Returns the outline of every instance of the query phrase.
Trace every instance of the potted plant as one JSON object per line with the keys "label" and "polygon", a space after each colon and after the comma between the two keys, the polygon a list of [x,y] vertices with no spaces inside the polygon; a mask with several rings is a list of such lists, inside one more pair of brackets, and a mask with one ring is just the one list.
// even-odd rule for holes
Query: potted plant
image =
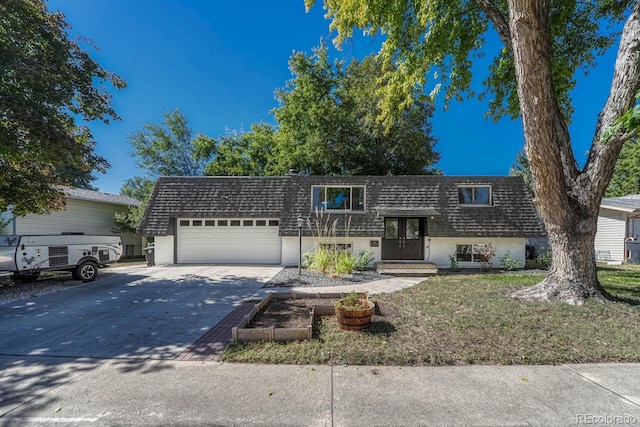
{"label": "potted plant", "polygon": [[337,321],[340,328],[344,330],[361,330],[370,325],[375,306],[375,304],[367,299],[366,296],[361,296],[352,291],[349,295],[333,303]]}

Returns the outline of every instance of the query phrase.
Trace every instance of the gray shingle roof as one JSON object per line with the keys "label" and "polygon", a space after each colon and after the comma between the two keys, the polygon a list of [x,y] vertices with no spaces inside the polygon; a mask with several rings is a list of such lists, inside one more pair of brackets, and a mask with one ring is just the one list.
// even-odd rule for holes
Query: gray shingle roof
{"label": "gray shingle roof", "polygon": [[[331,221],[338,219],[339,235],[344,235],[345,224],[350,223],[349,234],[355,237],[380,236],[384,234],[384,215],[423,216],[427,218],[427,235],[434,237],[534,237],[544,235],[544,230],[522,179],[518,177],[455,177],[433,176],[289,176],[285,177],[165,177],[158,180],[139,230],[144,235],[171,235],[171,219],[182,217],[269,217],[280,218],[280,234],[284,236],[296,236],[298,215],[315,220],[316,215],[311,206],[311,187],[315,185],[365,185],[365,212],[331,213]],[[486,184],[492,186],[493,206],[459,206],[457,187],[461,184]],[[325,221],[329,214],[323,213]],[[309,234],[305,226],[304,233]]]}
{"label": "gray shingle roof", "polygon": [[64,186],[58,186],[58,189],[65,193],[66,197],[73,199],[92,201],[126,206],[138,206],[141,202],[136,199],[126,196],[107,193],[74,187]]}
{"label": "gray shingle roof", "polygon": [[223,217],[227,218],[258,217],[279,218],[283,211],[283,197],[287,183],[287,177],[160,177],[156,183],[138,231],[141,235],[170,235],[171,220],[178,217],[201,218]]}
{"label": "gray shingle roof", "polygon": [[606,207],[632,212],[636,210],[640,210],[640,195],[629,195],[625,196],[610,198],[604,198],[602,201],[601,206]]}

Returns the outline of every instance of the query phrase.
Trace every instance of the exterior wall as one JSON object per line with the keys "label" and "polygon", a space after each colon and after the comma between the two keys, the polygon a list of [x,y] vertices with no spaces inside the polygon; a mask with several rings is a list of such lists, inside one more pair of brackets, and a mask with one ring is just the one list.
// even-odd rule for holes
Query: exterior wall
{"label": "exterior wall", "polygon": [[[437,264],[439,268],[450,268],[449,256],[455,252],[457,244],[489,243],[497,248],[497,253],[493,260],[494,267],[500,266],[500,259],[509,250],[513,259],[521,262],[524,267],[525,255],[525,238],[431,238],[425,237],[425,261]],[[338,243],[351,243],[354,255],[369,249],[374,251],[374,262],[381,260],[381,238],[377,237],[369,238],[339,238],[334,241]],[[298,265],[298,238],[288,237],[283,237],[282,250],[282,265]],[[316,239],[308,237],[302,237],[302,254],[313,250]],[[460,262],[459,267],[464,268],[480,268],[479,263],[469,262]],[[378,241],[378,247],[370,247],[370,240]]]}
{"label": "exterior wall", "polygon": [[[377,237],[365,238],[361,237],[355,238],[339,238],[333,239],[328,239],[327,243],[350,243],[352,246],[352,250],[355,255],[363,252],[368,249],[372,250],[374,254],[374,258],[373,262],[380,261],[381,257],[381,238]],[[282,265],[297,266],[299,257],[299,242],[298,237],[282,237]],[[311,237],[302,237],[302,254],[312,251],[315,247],[316,243],[318,239]],[[370,241],[378,241],[378,247],[370,247]]]}
{"label": "exterior wall", "polygon": [[[102,235],[113,235],[113,230],[116,226],[114,220],[114,213],[127,211],[126,206],[72,199],[67,199],[65,209],[41,215],[29,214],[23,217],[17,217],[15,227],[16,234],[43,234],[80,233]],[[132,233],[122,233],[123,251],[127,245],[134,245],[134,255],[142,255],[141,238]],[[2,229],[2,234],[13,234],[13,220]],[[3,218],[12,218],[11,214],[4,212]]]}
{"label": "exterior wall", "polygon": [[[460,237],[454,238],[427,238],[425,240],[425,251],[426,261],[434,263],[440,268],[450,268],[450,256],[455,253],[457,244],[479,244],[488,243],[497,248],[497,252],[492,261],[494,267],[500,267],[500,260],[508,250],[510,252],[511,258],[522,263],[523,267],[525,260],[525,238],[477,238],[473,237],[469,238]],[[476,262],[458,262],[460,268],[479,268],[480,264]]]}
{"label": "exterior wall", "polygon": [[156,265],[174,264],[174,240],[175,240],[173,235],[169,235],[167,236],[156,236],[154,239],[154,260]]}
{"label": "exterior wall", "polygon": [[599,212],[597,227],[597,232],[595,238],[595,250],[598,252],[609,252],[611,260],[624,261],[624,240],[626,236],[626,220],[623,212],[602,208]]}

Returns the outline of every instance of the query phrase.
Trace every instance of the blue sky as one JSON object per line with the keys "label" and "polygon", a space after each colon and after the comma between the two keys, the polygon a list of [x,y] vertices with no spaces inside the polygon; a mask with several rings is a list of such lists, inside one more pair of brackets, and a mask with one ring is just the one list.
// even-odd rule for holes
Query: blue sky
{"label": "blue sky", "polygon": [[[329,23],[319,2],[310,13],[305,13],[303,0],[229,2],[198,0],[114,0],[102,1],[70,0],[48,0],[49,9],[62,11],[73,28],[70,34],[90,38],[101,50],[91,54],[103,66],[124,78],[129,86],[125,90],[112,91],[114,108],[123,120],[106,125],[94,121],[89,125],[98,143],[97,152],[110,162],[111,167],[106,174],[98,174],[94,185],[103,191],[117,194],[126,178],[145,174],[136,167],[127,137],[147,123],[161,123],[162,112],[178,108],[182,110],[195,133],[202,133],[215,138],[226,133],[227,129],[249,129],[252,123],[263,121],[274,122],[269,111],[277,105],[273,92],[291,78],[287,62],[293,51],[311,52],[321,38],[330,39]],[[496,124],[485,119],[486,104],[472,99],[461,103],[453,103],[447,111],[438,110],[432,120],[433,134],[439,141],[435,149],[441,153],[441,161],[436,165],[447,175],[506,175],[524,143],[520,121],[503,120]],[[579,162],[585,161],[598,113],[604,104],[609,88],[615,56],[615,50],[599,61],[601,65],[585,78],[581,78],[573,96],[576,111],[571,128],[576,156]],[[359,37],[334,56],[347,60],[365,55],[378,49],[379,41]],[[475,83],[479,86],[483,79],[484,65],[479,63]]]}

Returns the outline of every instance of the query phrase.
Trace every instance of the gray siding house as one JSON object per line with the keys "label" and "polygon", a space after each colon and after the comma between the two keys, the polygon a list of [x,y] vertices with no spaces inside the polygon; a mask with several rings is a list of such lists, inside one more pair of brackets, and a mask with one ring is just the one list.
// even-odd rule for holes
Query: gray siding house
{"label": "gray siding house", "polygon": [[[12,216],[11,209],[1,214],[2,223],[7,225],[0,229],[0,234],[49,234],[78,233],[104,235],[113,235],[116,230],[114,218],[116,212],[125,212],[131,206],[136,206],[140,204],[138,200],[125,196],[71,187],[63,186],[59,189],[65,193],[66,205],[64,209],[46,214],[28,214],[22,217]],[[142,256],[142,245],[141,238],[133,233],[118,233],[122,239],[125,256]]]}
{"label": "gray siding house", "polygon": [[[514,259],[525,261],[525,238],[543,236],[545,232],[521,177],[372,176],[294,176],[279,177],[161,177],[157,182],[137,233],[154,238],[156,264],[206,263],[257,263],[294,265],[298,262],[300,242],[303,254],[320,244],[338,245],[357,254],[366,250],[372,250],[376,261],[429,262],[447,268],[453,254],[461,267],[478,267],[480,247],[490,244],[498,249],[494,264],[508,251]],[[335,224],[335,233],[324,239],[317,230]],[[304,226],[298,229],[298,218],[303,218]]]}
{"label": "gray siding house", "polygon": [[625,243],[626,239],[640,240],[640,195],[631,195],[622,197],[608,198],[604,198],[601,204],[599,212],[597,230],[595,240],[596,260],[601,261],[626,261],[628,257],[625,247]]}

